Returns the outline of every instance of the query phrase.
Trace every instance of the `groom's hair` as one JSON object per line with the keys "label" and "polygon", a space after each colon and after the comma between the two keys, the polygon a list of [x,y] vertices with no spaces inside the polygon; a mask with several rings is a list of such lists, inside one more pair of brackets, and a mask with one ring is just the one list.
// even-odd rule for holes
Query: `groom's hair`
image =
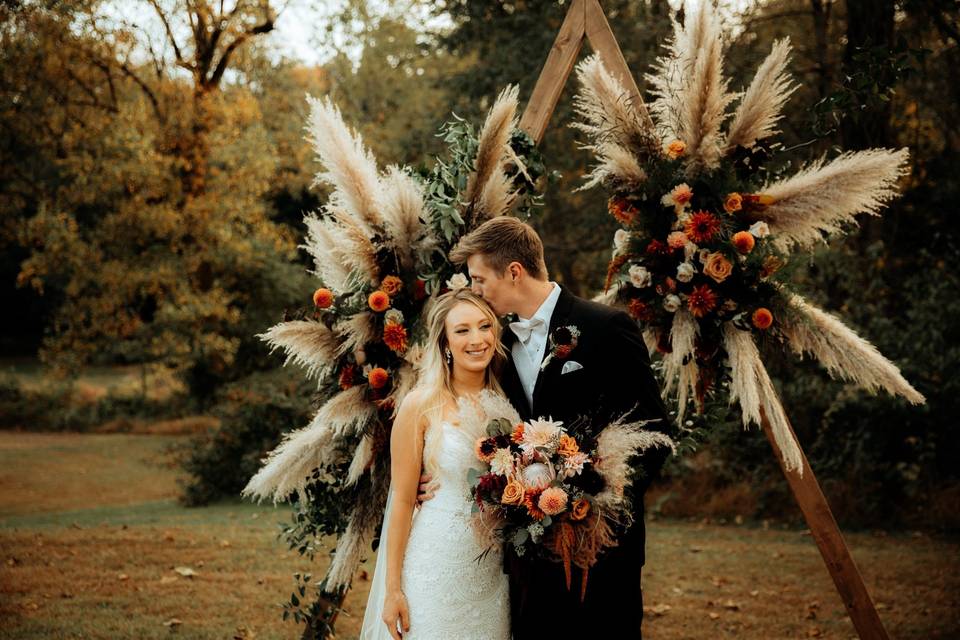
{"label": "groom's hair", "polygon": [[546,280],[548,275],[544,259],[543,243],[535,230],[529,225],[516,218],[508,216],[498,216],[485,222],[461,238],[449,255],[451,262],[457,265],[463,264],[472,256],[478,254],[484,257],[485,264],[499,274],[503,273],[511,262],[519,262],[530,276],[538,280]]}

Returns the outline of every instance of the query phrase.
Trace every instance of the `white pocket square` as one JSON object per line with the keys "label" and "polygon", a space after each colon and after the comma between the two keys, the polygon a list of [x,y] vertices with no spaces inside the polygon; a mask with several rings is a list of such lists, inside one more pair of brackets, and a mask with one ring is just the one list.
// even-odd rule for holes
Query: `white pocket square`
{"label": "white pocket square", "polygon": [[583,369],[583,365],[575,361],[568,361],[564,363],[562,368],[561,375],[565,374],[582,369]]}

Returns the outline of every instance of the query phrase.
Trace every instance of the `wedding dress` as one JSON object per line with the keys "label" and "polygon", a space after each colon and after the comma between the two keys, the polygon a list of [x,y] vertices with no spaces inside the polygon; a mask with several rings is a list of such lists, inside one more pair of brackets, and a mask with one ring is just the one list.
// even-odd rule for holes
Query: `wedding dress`
{"label": "wedding dress", "polygon": [[[481,468],[473,450],[478,430],[482,436],[483,420],[469,415],[461,402],[461,425],[443,421],[427,430],[424,443],[425,466],[440,483],[432,499],[425,501],[413,518],[403,564],[402,587],[409,607],[410,631],[404,634],[405,640],[508,640],[510,636],[508,576],[503,572],[502,550],[499,544],[483,539],[474,526],[467,475],[470,467]],[[361,640],[385,640],[391,637],[381,618],[384,594],[386,542],[384,534],[381,538],[378,558],[360,636]],[[484,392],[484,404],[496,406],[498,412],[487,415],[508,417],[515,413],[503,397]],[[385,534],[390,507],[388,503],[384,529]]]}

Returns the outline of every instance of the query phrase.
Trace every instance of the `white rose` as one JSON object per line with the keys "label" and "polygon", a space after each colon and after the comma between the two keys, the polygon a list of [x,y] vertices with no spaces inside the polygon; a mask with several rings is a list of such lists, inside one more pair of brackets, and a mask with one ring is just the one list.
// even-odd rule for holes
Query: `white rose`
{"label": "white rose", "polygon": [[385,314],[385,322],[389,323],[402,324],[404,319],[402,312],[396,309],[389,309]]}
{"label": "white rose", "polygon": [[684,247],[684,256],[686,261],[691,260],[697,253],[699,249],[697,245],[692,242],[688,242]]}
{"label": "white rose", "polygon": [[453,291],[469,287],[469,280],[465,274],[457,273],[446,281],[446,286]]}
{"label": "white rose", "polygon": [[701,263],[705,264],[710,254],[711,253],[709,249],[700,249],[698,253],[698,258]]}
{"label": "white rose", "polygon": [[625,250],[626,246],[630,239],[630,233],[623,229],[619,229],[615,232],[614,241],[615,252],[619,254]]}
{"label": "white rose", "polygon": [[665,297],[663,304],[664,309],[671,313],[675,312],[679,309],[681,305],[681,301],[679,297],[675,294],[671,294]]}
{"label": "white rose", "polygon": [[754,236],[758,238],[764,238],[770,235],[769,227],[767,223],[763,221],[757,221],[749,228],[749,232]]}
{"label": "white rose", "polygon": [[629,270],[629,277],[634,287],[638,288],[642,288],[650,286],[652,279],[652,275],[645,267],[638,265],[632,265]]}
{"label": "white rose", "polygon": [[676,279],[681,282],[690,282],[692,279],[696,271],[692,264],[688,262],[683,262],[677,268],[677,274]]}

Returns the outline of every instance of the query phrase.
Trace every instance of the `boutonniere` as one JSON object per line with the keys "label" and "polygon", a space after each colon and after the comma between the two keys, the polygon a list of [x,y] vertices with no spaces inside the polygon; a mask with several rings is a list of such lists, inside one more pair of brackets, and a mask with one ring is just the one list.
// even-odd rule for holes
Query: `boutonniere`
{"label": "boutonniere", "polygon": [[574,325],[569,325],[556,328],[548,337],[550,352],[541,364],[540,370],[543,371],[553,358],[566,359],[577,346],[580,333],[579,329]]}

